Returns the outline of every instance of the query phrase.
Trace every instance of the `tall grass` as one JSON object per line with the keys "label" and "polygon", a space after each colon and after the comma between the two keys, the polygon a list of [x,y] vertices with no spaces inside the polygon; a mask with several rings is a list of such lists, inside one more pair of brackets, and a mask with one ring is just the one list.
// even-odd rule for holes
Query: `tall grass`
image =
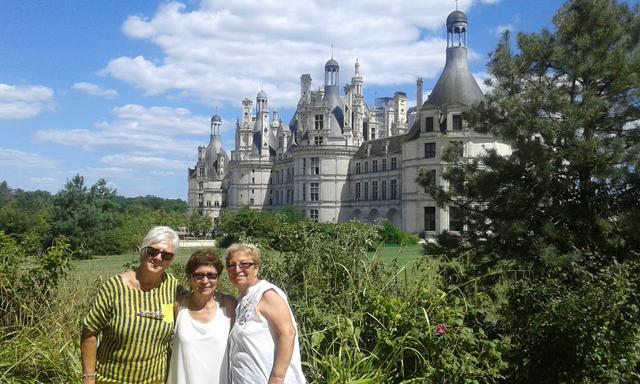
{"label": "tall grass", "polygon": [[25,323],[2,327],[0,331],[0,383],[77,383],[81,370],[79,343],[79,333],[81,317],[96,289],[74,278],[68,278],[61,283],[49,299],[40,301],[33,307],[23,307],[30,321]]}

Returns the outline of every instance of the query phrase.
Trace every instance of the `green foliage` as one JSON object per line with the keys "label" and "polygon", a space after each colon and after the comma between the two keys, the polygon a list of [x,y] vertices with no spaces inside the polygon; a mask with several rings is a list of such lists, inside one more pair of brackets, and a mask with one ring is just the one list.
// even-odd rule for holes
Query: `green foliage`
{"label": "green foliage", "polygon": [[[88,189],[84,184],[84,177],[77,175],[65,184],[65,188],[54,196],[42,191],[26,192],[19,189],[13,190],[4,182],[0,183],[0,230],[13,237],[30,253],[38,253],[50,246],[56,237],[63,236],[68,237],[72,249],[77,257],[114,254],[134,250],[148,229],[156,225],[167,225],[175,229],[188,228],[187,205],[183,200],[162,199],[152,196],[129,198],[117,196],[116,191],[108,187],[106,181],[102,179]],[[199,232],[207,232],[206,225],[210,225],[210,221],[201,217],[206,226],[200,225]]]}
{"label": "green foliage", "polygon": [[508,34],[492,55],[489,68],[494,80],[486,102],[472,108],[465,116],[471,127],[480,132],[494,134],[511,144],[513,151],[508,157],[492,152],[481,162],[457,159],[443,177],[452,179],[457,172],[466,182],[461,198],[421,178],[441,204],[460,205],[465,211],[468,230],[465,237],[470,248],[481,247],[480,255],[491,261],[503,259],[517,260],[527,267],[544,268],[542,256],[550,246],[562,255],[577,251],[601,255],[605,264],[614,259],[625,260],[632,249],[640,249],[640,237],[633,228],[638,225],[640,193],[640,135],[638,123],[640,119],[640,96],[637,91],[640,80],[640,18],[637,4],[632,11],[629,5],[608,0],[574,0],[566,3],[554,18],[555,29],[517,36],[518,49],[512,49]]}
{"label": "green foliage", "polygon": [[445,189],[422,173],[416,181],[427,188],[440,205],[458,206],[463,210],[467,229],[461,236],[442,235],[431,251],[446,254],[453,258],[465,255],[470,258],[474,274],[513,268],[526,271],[506,292],[508,297],[496,328],[513,338],[513,348],[507,357],[512,365],[506,383],[612,383],[637,382],[640,319],[638,315],[637,285],[640,214],[640,93],[640,7],[612,0],[569,0],[553,19],[554,29],[517,36],[517,48],[512,48],[510,36],[506,34],[491,57],[492,90],[485,102],[470,109],[464,117],[476,131],[495,135],[511,145],[513,151],[505,157],[492,150],[483,159],[462,159],[449,152],[444,158],[449,164],[442,177],[463,188]]}
{"label": "green foliage", "polygon": [[51,247],[41,254],[30,254],[18,243],[14,239],[0,231],[0,307],[2,311],[0,317],[0,325],[9,326],[19,326],[29,322],[29,308],[37,308],[38,303],[49,298],[54,292],[59,282],[66,277],[71,267],[70,261],[72,254],[68,241],[63,238],[56,239]]}
{"label": "green foliage", "polygon": [[521,364],[514,365],[510,383],[628,383],[640,381],[640,294],[637,289],[640,284],[640,263],[636,260],[608,266],[596,272],[589,271],[579,263],[572,263],[565,268],[560,268],[553,278],[523,280],[512,287],[512,305],[505,314]]}
{"label": "green foliage", "polygon": [[403,231],[398,227],[386,219],[381,225],[378,232],[382,242],[386,244],[395,244],[403,246],[408,245],[417,244],[419,239],[415,235]]}

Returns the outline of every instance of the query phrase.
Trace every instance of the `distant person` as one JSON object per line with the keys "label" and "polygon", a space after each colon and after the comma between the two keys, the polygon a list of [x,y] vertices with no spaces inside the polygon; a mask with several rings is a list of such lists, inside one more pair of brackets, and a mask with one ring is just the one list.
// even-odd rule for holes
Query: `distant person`
{"label": "distant person", "polygon": [[236,321],[230,333],[229,356],[232,384],[301,384],[306,382],[302,371],[296,322],[289,306],[287,296],[281,289],[266,281],[258,278],[260,263],[260,252],[257,247],[247,244],[234,244],[227,249],[226,264],[230,280],[238,289],[240,294],[236,310]]}
{"label": "distant person", "polygon": [[92,305],[83,320],[81,340],[81,349],[83,373],[82,383],[165,383],[167,371],[167,354],[173,333],[174,317],[173,313],[178,280],[164,271],[171,265],[179,244],[178,234],[167,226],[158,226],[151,229],[144,238],[140,250],[140,266],[133,270],[123,272],[110,278],[102,284]]}
{"label": "distant person", "polygon": [[219,277],[223,270],[223,265],[214,249],[196,251],[186,264],[185,272],[192,289],[184,298],[179,299],[171,359],[169,369],[168,384],[230,384],[227,350],[229,332],[234,319],[236,302],[233,297],[216,292]]}

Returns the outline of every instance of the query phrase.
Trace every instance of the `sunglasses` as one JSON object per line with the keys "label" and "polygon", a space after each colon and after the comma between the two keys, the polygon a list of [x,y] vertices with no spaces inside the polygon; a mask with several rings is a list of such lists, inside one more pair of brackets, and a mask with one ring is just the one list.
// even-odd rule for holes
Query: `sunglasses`
{"label": "sunglasses", "polygon": [[174,253],[167,252],[163,252],[153,247],[149,246],[147,246],[145,252],[149,257],[153,258],[160,254],[161,258],[165,261],[169,261],[173,259],[174,255]]}
{"label": "sunglasses", "polygon": [[206,278],[210,281],[217,280],[218,276],[219,276],[218,273],[212,272],[208,273],[192,273],[191,276],[194,279],[198,281],[202,281]]}
{"label": "sunglasses", "polygon": [[231,271],[236,270],[237,266],[240,270],[245,270],[256,264],[257,263],[251,262],[243,261],[236,264],[228,264],[227,263],[226,268]]}

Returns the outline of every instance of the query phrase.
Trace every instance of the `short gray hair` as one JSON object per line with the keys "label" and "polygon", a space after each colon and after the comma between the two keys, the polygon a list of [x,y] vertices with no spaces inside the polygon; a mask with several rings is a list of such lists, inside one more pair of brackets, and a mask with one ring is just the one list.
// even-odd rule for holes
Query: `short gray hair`
{"label": "short gray hair", "polygon": [[141,249],[154,244],[164,241],[170,241],[173,247],[175,252],[177,252],[179,245],[179,238],[177,234],[174,230],[167,226],[157,226],[149,230],[143,240],[141,245]]}
{"label": "short gray hair", "polygon": [[246,243],[235,243],[227,248],[225,257],[225,261],[228,262],[231,256],[235,253],[240,252],[245,254],[251,258],[254,263],[260,265],[261,254],[259,249],[255,245]]}

